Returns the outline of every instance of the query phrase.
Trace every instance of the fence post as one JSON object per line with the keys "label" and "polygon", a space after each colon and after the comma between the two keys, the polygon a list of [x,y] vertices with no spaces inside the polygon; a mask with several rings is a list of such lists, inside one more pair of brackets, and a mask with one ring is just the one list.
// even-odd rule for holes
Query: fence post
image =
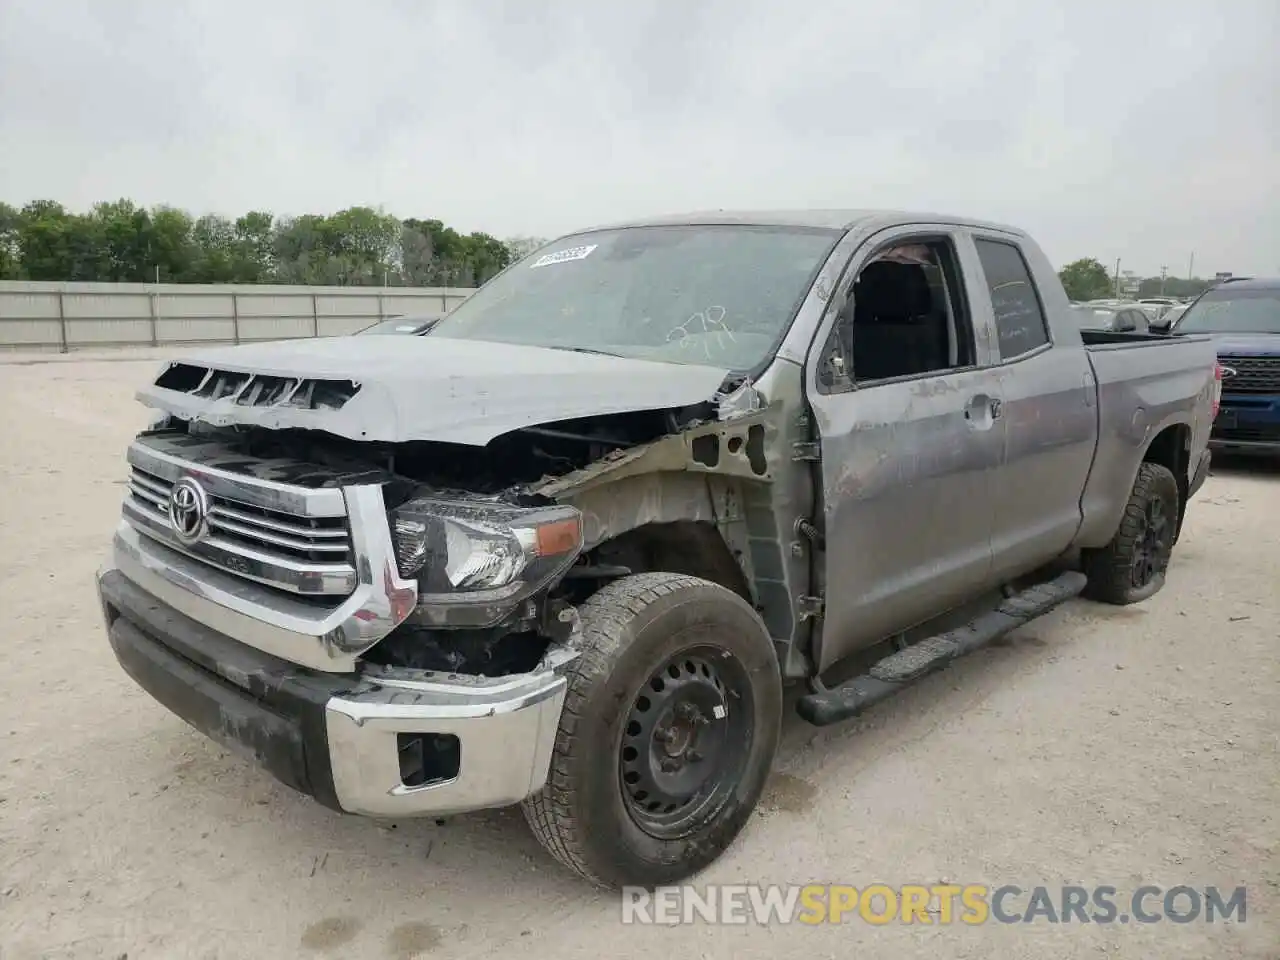
{"label": "fence post", "polygon": [[233,314],[233,340],[237,346],[240,342],[239,313],[238,308],[238,292],[232,291],[231,295]]}
{"label": "fence post", "polygon": [[151,336],[151,344],[153,347],[158,346],[157,313],[157,294],[153,292],[149,294],[149,304]]}
{"label": "fence post", "polygon": [[311,295],[312,314],[313,320],[313,330],[312,334],[313,338],[319,337],[317,295],[313,292]]}
{"label": "fence post", "polygon": [[64,291],[60,289],[57,292],[58,320],[59,320],[60,340],[60,352],[65,353],[69,352],[65,311],[64,296]]}

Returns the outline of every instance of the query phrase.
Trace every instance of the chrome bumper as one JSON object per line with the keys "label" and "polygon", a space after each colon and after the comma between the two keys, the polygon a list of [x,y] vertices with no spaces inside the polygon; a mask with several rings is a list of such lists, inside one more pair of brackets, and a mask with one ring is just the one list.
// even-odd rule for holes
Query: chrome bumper
{"label": "chrome bumper", "polygon": [[[123,669],[157,701],[212,739],[258,763],[283,782],[342,812],[379,817],[438,816],[516,804],[545,785],[566,689],[566,670],[579,654],[568,648],[554,645],[533,672],[499,678],[439,674],[369,665],[346,674],[304,669],[267,651],[262,632],[281,642],[290,639],[278,629],[212,603],[204,593],[189,593],[148,561],[147,541],[133,542],[124,530],[117,536],[116,557],[123,559],[100,570],[97,584],[111,645]],[[408,785],[401,768],[401,745],[416,735],[453,742],[455,762],[444,774]]]}
{"label": "chrome bumper", "polygon": [[[567,684],[563,669],[576,655],[559,648],[534,673],[498,679],[453,677],[446,681],[403,681],[363,698],[330,698],[324,710],[334,788],[339,806],[348,813],[379,817],[436,816],[517,804],[545,785]],[[455,779],[409,787],[401,779],[398,744],[401,734],[420,734],[457,737],[460,761]]]}

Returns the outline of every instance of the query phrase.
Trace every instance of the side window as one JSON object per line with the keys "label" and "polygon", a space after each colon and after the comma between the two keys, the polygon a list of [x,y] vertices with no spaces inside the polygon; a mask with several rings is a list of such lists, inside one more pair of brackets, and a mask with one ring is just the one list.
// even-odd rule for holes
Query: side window
{"label": "side window", "polygon": [[953,242],[948,237],[926,236],[899,241],[880,249],[863,265],[850,287],[824,354],[819,381],[829,389],[848,389],[856,384],[919,376],[972,366],[975,355],[972,327]]}
{"label": "side window", "polygon": [[975,243],[985,276],[992,303],[1001,359],[1010,360],[1050,342],[1044,311],[1025,261],[1017,247],[1011,243],[975,238]]}

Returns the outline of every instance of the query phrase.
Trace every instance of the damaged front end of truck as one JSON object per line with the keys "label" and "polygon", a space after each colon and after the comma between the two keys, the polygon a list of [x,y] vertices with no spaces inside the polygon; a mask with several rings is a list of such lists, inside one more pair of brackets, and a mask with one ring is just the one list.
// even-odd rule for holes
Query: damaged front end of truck
{"label": "damaged front end of truck", "polygon": [[[792,587],[799,549],[778,519],[796,511],[793,448],[805,437],[796,411],[770,401],[770,387],[712,368],[440,339],[358,338],[218,350],[170,364],[138,395],[159,417],[131,444],[129,489],[110,567],[99,582],[113,645],[126,670],[163,702],[216,740],[250,752],[284,781],[343,811],[383,816],[436,815],[518,802],[542,786],[579,632],[577,607],[609,580],[650,569],[698,575],[732,589],[758,609],[782,653],[793,649]],[[203,669],[236,688],[195,707],[165,698],[177,667]],[[247,692],[266,712],[236,698]],[[154,623],[158,600],[167,623]]]}

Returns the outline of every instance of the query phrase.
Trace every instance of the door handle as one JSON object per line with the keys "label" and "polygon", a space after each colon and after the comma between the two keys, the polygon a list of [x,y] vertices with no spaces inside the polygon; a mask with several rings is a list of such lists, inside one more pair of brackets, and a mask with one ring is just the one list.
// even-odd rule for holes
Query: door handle
{"label": "door handle", "polygon": [[991,420],[999,419],[1002,414],[1002,401],[998,398],[979,394],[971,398],[966,405],[964,411],[964,418],[972,423],[976,419],[979,423],[988,422],[987,417]]}

